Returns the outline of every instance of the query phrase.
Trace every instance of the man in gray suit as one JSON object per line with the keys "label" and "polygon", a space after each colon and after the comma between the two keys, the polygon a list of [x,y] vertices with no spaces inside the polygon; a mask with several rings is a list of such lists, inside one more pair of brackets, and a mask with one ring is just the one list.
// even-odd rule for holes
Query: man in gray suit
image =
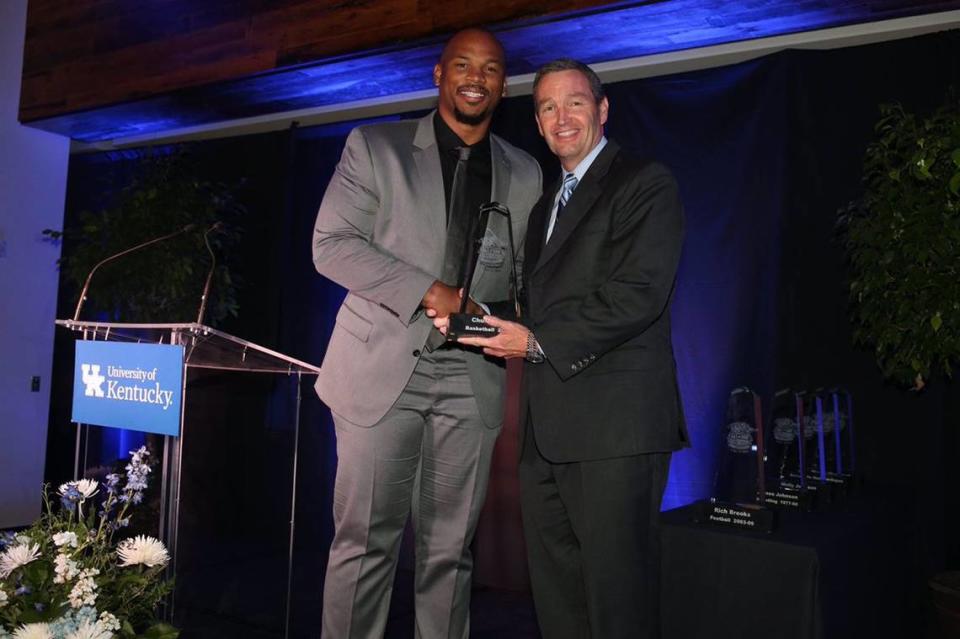
{"label": "man in gray suit", "polygon": [[313,257],[317,271],[348,289],[317,382],[317,392],[333,413],[337,436],[338,465],[334,501],[335,537],[331,547],[324,590],[323,637],[330,639],[383,636],[400,541],[409,514],[415,531],[416,636],[432,639],[468,637],[472,558],[469,548],[485,493],[492,450],[502,422],[504,371],[502,364],[462,346],[445,347],[428,314],[443,317],[459,309],[465,229],[481,204],[491,200],[507,204],[513,218],[490,216],[473,281],[471,298],[481,303],[507,300],[511,270],[508,223],[515,238],[524,237],[528,213],[542,190],[540,168],[532,158],[489,132],[491,116],[505,90],[504,49],[491,33],[471,28],[457,33],[447,44],[432,76],[439,89],[438,109],[422,119],[357,127],[352,131],[319,210],[313,237]]}

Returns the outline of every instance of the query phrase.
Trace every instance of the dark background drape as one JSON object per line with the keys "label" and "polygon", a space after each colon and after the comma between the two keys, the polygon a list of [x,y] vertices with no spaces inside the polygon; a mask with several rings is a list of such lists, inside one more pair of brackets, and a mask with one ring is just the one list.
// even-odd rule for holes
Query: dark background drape
{"label": "dark background drape", "polygon": [[[686,208],[687,234],[673,309],[675,347],[681,390],[693,446],[675,455],[663,507],[672,508],[710,495],[728,392],[737,386],[750,386],[768,400],[777,388],[849,387],[855,400],[859,472],[873,485],[895,484],[908,488],[902,510],[917,529],[920,548],[890,549],[894,552],[919,552],[922,573],[960,561],[957,487],[958,384],[939,378],[920,394],[884,384],[869,352],[853,347],[846,312],[844,257],[835,230],[836,210],[859,193],[861,161],[882,102],[897,101],[920,113],[931,111],[960,79],[960,33],[948,33],[832,51],[787,51],[733,66],[608,85],[611,109],[607,135],[639,155],[660,159],[675,172]],[[243,183],[241,196],[248,207],[241,250],[241,315],[223,330],[319,365],[344,291],[314,272],[309,253],[314,216],[348,131],[359,121],[192,144],[187,148],[210,178]],[[330,415],[305,383],[300,446],[293,612],[296,624],[308,627],[317,622],[324,559],[331,533],[331,496],[336,460]],[[478,574],[499,585],[522,585],[522,546],[515,520],[514,428],[501,437],[486,519],[477,540]],[[70,166],[66,220],[108,198],[137,167],[142,151],[73,156]],[[211,445],[198,472],[244,474],[243,463],[263,468],[263,481],[245,487],[247,509],[235,522],[241,528],[260,517],[285,517],[280,508],[267,508],[289,474],[289,462],[280,460],[274,482],[254,439],[222,460]],[[505,98],[495,117],[494,131],[539,158],[547,180],[555,179],[559,169],[535,130],[530,97]],[[293,393],[290,382],[267,387],[267,400],[230,415],[230,433],[288,429],[283,398]],[[72,468],[72,431],[67,421],[69,393],[55,393],[47,474],[55,482]],[[61,317],[72,307],[76,293],[62,286]],[[69,339],[57,348],[58,371],[69,358]]]}

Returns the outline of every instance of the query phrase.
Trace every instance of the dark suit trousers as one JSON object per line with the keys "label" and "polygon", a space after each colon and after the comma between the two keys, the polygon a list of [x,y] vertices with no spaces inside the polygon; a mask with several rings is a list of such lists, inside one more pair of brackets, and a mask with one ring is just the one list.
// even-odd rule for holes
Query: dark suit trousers
{"label": "dark suit trousers", "polygon": [[543,458],[536,446],[532,427],[528,421],[519,468],[522,513],[536,614],[544,639],[654,639],[659,637],[659,509],[668,474],[670,453],[654,453],[583,462],[552,463]]}

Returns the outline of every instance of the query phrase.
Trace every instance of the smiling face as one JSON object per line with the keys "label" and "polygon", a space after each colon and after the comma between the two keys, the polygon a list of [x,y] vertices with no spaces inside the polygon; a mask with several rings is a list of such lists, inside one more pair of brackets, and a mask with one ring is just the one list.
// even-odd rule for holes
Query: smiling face
{"label": "smiling face", "polygon": [[471,138],[479,139],[485,134],[494,110],[505,93],[505,73],[504,52],[498,41],[490,34],[482,30],[468,29],[458,33],[447,44],[433,74],[434,82],[439,88],[438,110],[445,121],[465,142],[472,143]]}
{"label": "smiling face", "polygon": [[593,149],[603,137],[603,126],[607,120],[608,102],[605,96],[598,103],[593,94],[587,77],[579,70],[563,70],[549,73],[543,76],[536,88],[534,98],[538,128],[552,152],[558,157],[565,171],[572,171]]}

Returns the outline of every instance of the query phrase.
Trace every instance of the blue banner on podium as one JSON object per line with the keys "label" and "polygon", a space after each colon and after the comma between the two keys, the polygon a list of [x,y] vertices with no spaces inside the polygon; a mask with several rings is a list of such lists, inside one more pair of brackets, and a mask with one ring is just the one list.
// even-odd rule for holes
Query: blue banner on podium
{"label": "blue banner on podium", "polygon": [[72,419],[76,422],[175,436],[179,435],[182,392],[184,350],[182,346],[172,345],[87,341],[77,341],[76,346]]}

